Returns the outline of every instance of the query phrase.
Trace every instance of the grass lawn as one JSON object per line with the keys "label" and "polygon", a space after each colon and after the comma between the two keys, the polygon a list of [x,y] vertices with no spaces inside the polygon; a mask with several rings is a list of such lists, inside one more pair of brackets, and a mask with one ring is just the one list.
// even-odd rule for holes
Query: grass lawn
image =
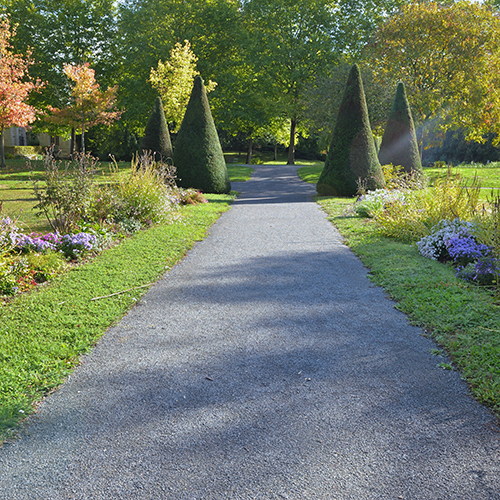
{"label": "grass lawn", "polygon": [[[432,350],[436,357],[436,364],[445,369],[458,369],[467,381],[477,399],[490,407],[500,416],[500,308],[499,297],[494,295],[490,290],[469,284],[455,277],[453,267],[422,257],[415,246],[380,236],[374,221],[347,214],[346,208],[353,200],[334,198],[320,198],[319,203],[345,238],[345,242],[361,259],[370,270],[370,277],[378,285],[382,286],[397,303],[396,307],[408,315],[412,323],[423,328],[443,349]],[[445,352],[452,359],[451,365],[442,357]]]}

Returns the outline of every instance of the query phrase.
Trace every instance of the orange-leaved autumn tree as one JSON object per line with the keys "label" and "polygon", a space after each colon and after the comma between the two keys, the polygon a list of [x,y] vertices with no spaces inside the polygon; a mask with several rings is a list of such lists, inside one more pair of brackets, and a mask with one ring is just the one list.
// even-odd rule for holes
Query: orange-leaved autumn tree
{"label": "orange-leaved autumn tree", "polygon": [[10,27],[9,18],[0,19],[0,117],[1,167],[5,168],[4,129],[14,126],[25,127],[35,120],[35,108],[27,103],[29,94],[42,86],[41,82],[29,79],[28,69],[31,63],[30,58],[30,52],[24,55],[13,54],[10,41],[16,30]]}
{"label": "orange-leaved autumn tree", "polygon": [[81,133],[81,147],[83,154],[85,151],[85,132],[94,125],[102,124],[107,125],[120,118],[122,111],[115,109],[117,86],[111,87],[104,91],[100,91],[100,87],[95,78],[95,71],[86,63],[82,65],[65,64],[63,70],[65,74],[73,83],[71,92],[70,103],[65,107],[61,109],[50,106],[48,108],[52,114],[46,120],[78,129]]}

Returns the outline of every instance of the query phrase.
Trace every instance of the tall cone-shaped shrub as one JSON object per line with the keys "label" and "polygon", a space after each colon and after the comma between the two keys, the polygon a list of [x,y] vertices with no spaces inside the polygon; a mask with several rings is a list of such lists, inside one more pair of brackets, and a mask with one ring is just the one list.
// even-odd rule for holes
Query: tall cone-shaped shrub
{"label": "tall cone-shaped shrub", "polygon": [[164,110],[161,98],[157,97],[147,123],[144,137],[141,144],[141,149],[147,151],[151,151],[154,153],[159,153],[163,159],[172,158],[173,154],[171,140],[167,124],[166,122]]}
{"label": "tall cone-shaped shrub", "polygon": [[178,186],[186,188],[195,188],[207,193],[229,193],[231,188],[225,161],[216,128],[214,123],[202,78],[198,75],[194,80],[194,85],[180,129],[177,136],[173,159],[177,170]]}
{"label": "tall cone-shaped shrub", "polygon": [[360,180],[367,189],[376,189],[384,186],[385,182],[377,154],[369,121],[367,107],[359,67],[355,64],[351,68],[325,164],[317,185],[317,191],[319,195],[353,196],[358,192],[358,180]]}
{"label": "tall cone-shaped shrub", "polygon": [[415,130],[410,108],[407,98],[404,84],[401,81],[398,85],[395,97],[391,111],[382,140],[381,146],[379,152],[379,160],[382,165],[389,164],[402,166],[405,172],[417,171],[421,171],[421,162]]}

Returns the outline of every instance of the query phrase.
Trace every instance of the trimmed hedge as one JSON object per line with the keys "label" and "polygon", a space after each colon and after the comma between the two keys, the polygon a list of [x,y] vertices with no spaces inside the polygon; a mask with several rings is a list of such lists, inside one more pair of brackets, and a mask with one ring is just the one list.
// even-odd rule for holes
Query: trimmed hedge
{"label": "trimmed hedge", "polygon": [[384,178],[378,158],[369,121],[367,107],[359,67],[355,64],[351,68],[328,154],[316,189],[320,195],[331,196],[354,196],[358,191],[358,182],[362,183],[364,188],[372,190],[383,187],[385,183]]}
{"label": "trimmed hedge", "polygon": [[161,98],[157,96],[147,123],[144,137],[141,144],[141,149],[147,151],[160,154],[163,159],[172,158],[173,152],[171,140]]}
{"label": "trimmed hedge", "polygon": [[398,85],[394,101],[382,140],[379,155],[379,160],[382,165],[391,164],[395,166],[399,165],[403,167],[405,172],[421,171],[422,167],[416,136],[416,134],[410,108],[407,98],[404,84],[401,81]]}
{"label": "trimmed hedge", "polygon": [[202,78],[198,75],[194,80],[194,87],[179,131],[177,136],[173,159],[177,170],[178,186],[185,188],[195,188],[207,193],[224,194],[230,192],[231,187],[223,153],[213,119]]}

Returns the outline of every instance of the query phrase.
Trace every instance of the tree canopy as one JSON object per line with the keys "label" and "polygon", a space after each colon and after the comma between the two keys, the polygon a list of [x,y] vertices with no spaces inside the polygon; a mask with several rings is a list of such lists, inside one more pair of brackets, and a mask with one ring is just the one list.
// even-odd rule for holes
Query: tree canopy
{"label": "tree canopy", "polygon": [[[500,20],[492,4],[465,1],[437,3],[431,1],[412,3],[406,0],[168,0],[0,0],[0,7],[19,27],[11,41],[16,53],[27,54],[31,45],[36,62],[30,69],[31,74],[48,83],[42,92],[30,97],[29,103],[41,109],[66,107],[72,95],[72,86],[63,71],[64,64],[80,65],[88,63],[95,71],[95,79],[103,88],[119,86],[116,96],[118,107],[124,110],[117,133],[107,133],[108,140],[141,136],[158,91],[163,98],[167,119],[174,132],[180,124],[194,74],[199,71],[208,83],[216,80],[217,86],[210,94],[211,110],[225,137],[238,135],[251,141],[260,137],[270,137],[290,145],[288,161],[294,163],[295,136],[298,130],[303,137],[320,134],[325,147],[339,109],[348,68],[357,61],[365,78],[365,89],[370,117],[375,127],[385,122],[397,81],[404,81],[417,128],[431,123],[443,131],[461,128],[469,139],[481,140],[485,132],[500,132]],[[289,127],[286,142],[282,138],[285,125]],[[98,137],[98,127],[89,133]]]}
{"label": "tree canopy", "polygon": [[368,59],[377,80],[385,85],[395,86],[399,80],[404,82],[415,121],[421,126],[433,122],[443,132],[449,129],[463,129],[468,140],[482,140],[484,134],[490,131],[500,132],[500,17],[489,7],[483,4],[460,1],[455,3],[416,2],[404,5],[397,14],[388,18],[378,29],[367,51]]}
{"label": "tree canopy", "polygon": [[63,108],[56,108],[49,105],[48,110],[52,113],[46,120],[80,129],[82,137],[82,152],[85,152],[85,132],[91,127],[98,124],[104,124],[109,125],[115,120],[119,118],[122,113],[115,108],[117,86],[111,87],[102,92],[99,85],[95,79],[95,74],[94,70],[90,68],[88,63],[81,65],[75,65],[65,64],[63,72],[72,83],[70,103]]}
{"label": "tree canopy", "polygon": [[28,70],[31,63],[29,50],[24,56],[13,53],[10,41],[15,31],[11,27],[8,18],[0,18],[0,124],[1,146],[1,167],[5,167],[4,140],[3,131],[12,126],[26,127],[35,120],[35,108],[27,102],[30,93],[42,86],[42,82],[30,80]]}

